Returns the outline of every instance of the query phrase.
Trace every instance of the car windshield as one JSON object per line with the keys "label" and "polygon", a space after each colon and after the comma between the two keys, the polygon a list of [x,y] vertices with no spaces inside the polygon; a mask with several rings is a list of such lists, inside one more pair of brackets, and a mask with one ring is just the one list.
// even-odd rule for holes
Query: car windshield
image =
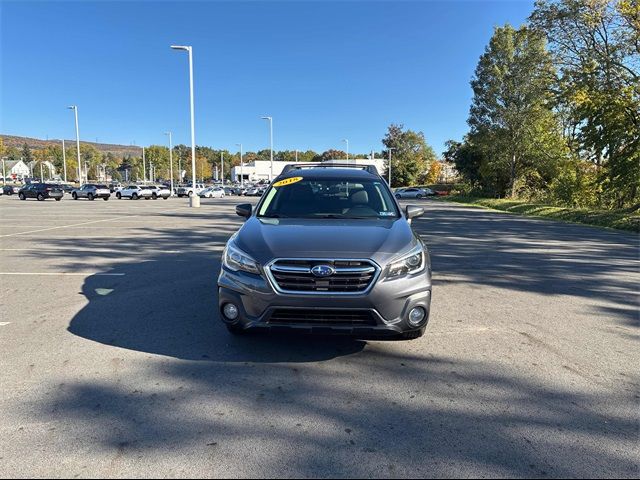
{"label": "car windshield", "polygon": [[400,217],[395,203],[382,181],[363,179],[351,179],[347,180],[343,178],[327,179],[305,179],[301,177],[295,177],[282,181],[276,182],[268,190],[258,212],[258,217],[277,218],[355,218],[369,219],[382,218],[386,219]]}

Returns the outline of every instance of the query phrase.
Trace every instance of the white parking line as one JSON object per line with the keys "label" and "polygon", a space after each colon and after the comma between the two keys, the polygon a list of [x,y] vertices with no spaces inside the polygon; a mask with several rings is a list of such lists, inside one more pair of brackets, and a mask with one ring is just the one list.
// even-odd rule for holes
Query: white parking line
{"label": "white parking line", "polygon": [[[112,217],[112,218],[100,220],[96,220],[92,221],[75,224],[52,227],[42,229],[34,230],[23,232],[16,232],[16,233],[0,235],[3,238],[34,233],[40,233],[38,232],[48,231],[56,229],[60,229],[69,227],[73,227],[85,225],[116,220],[123,217]],[[124,217],[127,218],[131,218],[138,217],[138,215]]]}
{"label": "white parking line", "polygon": [[0,272],[0,275],[11,276],[11,275],[20,276],[82,276],[124,276],[126,273],[114,273],[92,272]]}

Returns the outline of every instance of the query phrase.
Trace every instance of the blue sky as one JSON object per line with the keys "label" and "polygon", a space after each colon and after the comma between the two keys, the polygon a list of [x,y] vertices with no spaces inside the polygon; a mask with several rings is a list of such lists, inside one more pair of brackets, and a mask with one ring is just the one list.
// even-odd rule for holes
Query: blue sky
{"label": "blue sky", "polygon": [[1,1],[1,133],[42,138],[75,138],[72,112],[65,106],[78,104],[81,140],[143,145],[166,143],[165,131],[173,131],[174,143],[190,143],[187,53],[171,51],[170,44],[194,45],[196,143],[236,151],[235,143],[243,143],[245,151],[268,148],[268,127],[261,115],[274,116],[274,149],[324,150],[344,147],[343,138],[349,138],[351,153],[381,149],[381,139],[390,123],[402,123],[408,128],[423,131],[438,154],[447,139],[459,139],[467,130],[466,122],[471,95],[469,80],[495,26],[506,24],[522,25],[531,11],[533,1],[366,2],[150,2],[9,2]]}

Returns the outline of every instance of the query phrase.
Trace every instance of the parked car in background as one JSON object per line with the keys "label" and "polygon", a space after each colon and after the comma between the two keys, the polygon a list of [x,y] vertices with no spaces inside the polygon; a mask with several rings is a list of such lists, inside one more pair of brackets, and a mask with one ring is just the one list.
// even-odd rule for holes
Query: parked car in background
{"label": "parked car in background", "polygon": [[220,187],[210,187],[201,191],[198,195],[203,198],[224,198],[225,194],[224,188]]}
{"label": "parked car in background", "polygon": [[9,196],[18,193],[21,187],[17,185],[4,185],[2,189],[4,194]]}
{"label": "parked car in background", "polygon": [[116,192],[116,198],[120,199],[123,198],[128,198],[134,200],[142,198],[151,198],[152,194],[152,191],[148,189],[144,191],[141,186],[137,185],[129,185],[124,188]]}
{"label": "parked car in background", "polygon": [[85,198],[92,201],[96,198],[101,198],[106,201],[111,197],[111,191],[107,185],[99,184],[85,184],[79,188],[73,189],[71,195],[74,200],[78,200],[80,198]]}
{"label": "parked car in background", "polygon": [[32,184],[26,185],[19,190],[18,196],[21,200],[25,200],[28,198],[34,198],[40,201],[47,199],[52,198],[59,202],[62,199],[64,194],[62,189],[58,185],[45,183],[34,183]]}
{"label": "parked car in background", "polygon": [[428,188],[421,188],[411,187],[407,188],[398,189],[393,193],[397,199],[410,198],[420,199],[429,196],[434,196],[435,192]]}
{"label": "parked car in background", "polygon": [[159,198],[166,199],[172,195],[170,189],[162,185],[145,185],[141,187],[144,190],[151,190],[151,198],[155,200]]}
{"label": "parked car in background", "polygon": [[116,191],[120,190],[125,187],[120,183],[116,182],[113,182],[108,185],[111,192],[111,193],[115,193]]}
{"label": "parked car in background", "polygon": [[60,188],[62,188],[63,192],[67,194],[71,194],[75,188],[75,187],[69,184],[59,184]]}
{"label": "parked car in background", "polygon": [[192,196],[195,192],[195,194],[199,194],[200,192],[206,188],[204,184],[195,184],[195,190],[191,184],[187,185],[185,185],[180,187],[177,189],[177,193],[178,197],[188,196]]}

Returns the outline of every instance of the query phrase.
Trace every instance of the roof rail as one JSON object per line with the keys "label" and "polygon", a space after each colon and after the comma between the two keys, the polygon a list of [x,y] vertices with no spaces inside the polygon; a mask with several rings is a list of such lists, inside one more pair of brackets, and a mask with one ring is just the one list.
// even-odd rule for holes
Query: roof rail
{"label": "roof rail", "polygon": [[360,165],[349,163],[344,163],[322,162],[318,163],[314,162],[303,162],[305,163],[291,164],[287,164],[283,169],[281,174],[285,174],[293,170],[300,170],[304,168],[355,168],[364,170],[373,175],[379,176],[378,170],[375,165]]}

